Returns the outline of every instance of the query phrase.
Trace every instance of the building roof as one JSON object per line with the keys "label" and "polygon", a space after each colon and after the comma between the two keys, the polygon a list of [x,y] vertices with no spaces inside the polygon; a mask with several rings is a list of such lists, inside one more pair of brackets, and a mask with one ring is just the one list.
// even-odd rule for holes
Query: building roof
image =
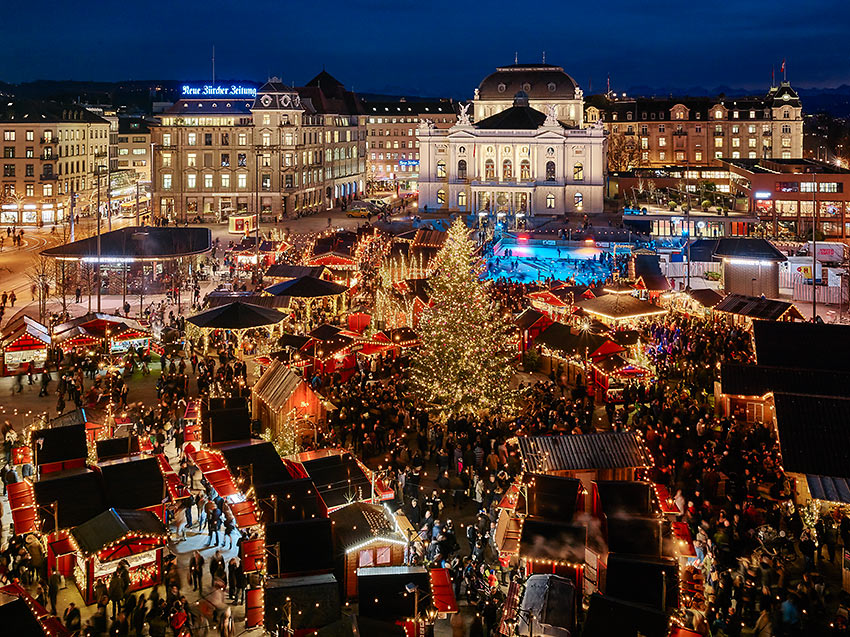
{"label": "building roof", "polygon": [[751,260],[784,262],[788,258],[766,239],[756,238],[733,237],[718,239],[713,252],[713,258],[737,258]]}
{"label": "building roof", "polygon": [[161,115],[173,115],[190,117],[200,115],[240,115],[251,116],[253,98],[235,97],[217,97],[215,98],[185,98],[179,100],[165,110]]}
{"label": "building roof", "polygon": [[638,287],[650,291],[667,291],[672,287],[670,282],[663,274],[660,267],[658,254],[637,254],[632,256],[632,264],[634,280],[638,282]]}
{"label": "building roof", "polygon": [[145,135],[150,134],[150,127],[154,122],[144,117],[130,116],[118,117],[118,135]]}
{"label": "building roof", "polygon": [[39,512],[42,528],[53,529],[56,522],[50,508],[56,501],[58,510],[58,529],[70,529],[89,520],[104,511],[107,507],[99,476],[94,472],[87,469],[70,472],[63,472],[59,475],[49,474],[33,484],[35,499],[40,508]]}
{"label": "building roof", "polygon": [[73,104],[62,104],[55,102],[16,98],[7,98],[0,101],[0,123],[7,124],[26,124],[37,125],[50,123],[65,124],[75,122],[108,125],[108,121],[91,111],[79,105]]}
{"label": "building roof", "polygon": [[749,159],[731,159],[725,158],[721,160],[723,164],[754,174],[772,174],[778,177],[783,175],[794,176],[801,176],[811,174],[844,175],[850,174],[850,170],[830,163],[804,158],[783,159],[779,158]]}
{"label": "building roof", "polygon": [[527,471],[543,473],[554,471],[567,471],[642,467],[649,466],[649,459],[637,434],[633,432],[604,432],[591,434],[523,437],[518,438],[521,456]]}
{"label": "building roof", "polygon": [[806,474],[806,480],[811,496],[815,499],[841,503],[850,504],[850,480],[844,478],[830,477],[812,474]]}
{"label": "building roof", "polygon": [[[333,553],[332,524],[328,518],[318,517],[312,519],[273,523],[267,523],[265,532],[266,546],[271,549],[266,553],[270,576],[282,573],[306,573],[333,569],[334,564]],[[274,552],[278,542],[280,547],[281,568],[278,570],[274,568],[276,560]],[[298,546],[298,550],[291,549]]]}
{"label": "building roof", "polygon": [[288,316],[277,310],[239,301],[215,307],[190,317],[187,321],[200,328],[223,329],[237,330],[277,324],[286,319]]}
{"label": "building roof", "polygon": [[319,278],[327,271],[327,267],[323,266],[308,266],[294,265],[283,263],[270,265],[264,273],[264,277],[290,279],[308,276]]}
{"label": "building roof", "polygon": [[213,291],[205,299],[205,303],[209,308],[213,308],[233,303],[238,301],[243,303],[270,309],[284,309],[289,308],[291,301],[291,297],[287,296],[277,296],[266,294],[259,294],[251,292],[228,291],[224,292],[219,292]]}
{"label": "building roof", "polygon": [[653,485],[648,482],[639,481],[605,480],[595,480],[594,485],[599,497],[599,503],[603,512],[607,515],[631,515],[646,516],[654,513],[653,500]]}
{"label": "building roof", "polygon": [[710,288],[702,288],[704,289],[691,290],[686,293],[697,303],[707,308],[713,308],[723,299],[723,295],[716,291]]}
{"label": "building roof", "polygon": [[290,481],[294,478],[289,471],[272,443],[264,441],[253,441],[246,443],[240,443],[222,446],[220,450],[232,474],[236,474],[239,468],[250,468],[250,475],[255,488],[261,485]]}
{"label": "building roof", "polygon": [[642,605],[624,601],[594,593],[591,596],[585,622],[580,637],[610,637],[614,635],[621,637],[667,637],[668,631],[668,620],[665,613]]}
{"label": "building roof", "polygon": [[576,90],[579,86],[574,79],[566,73],[562,67],[543,63],[539,64],[516,64],[497,67],[496,71],[484,78],[478,88],[478,100],[502,100],[520,91],[524,91],[532,99],[568,99],[572,100],[576,99]]}
{"label": "building roof", "polygon": [[266,292],[277,296],[281,295],[290,297],[303,298],[312,298],[334,296],[344,293],[347,289],[345,285],[309,276],[303,276],[296,278],[283,281],[266,288]]}
{"label": "building roof", "polygon": [[837,478],[850,478],[850,448],[848,444],[847,424],[850,420],[850,399],[812,395],[784,393],[774,393],[775,415],[784,471],[805,474],[812,474]]}
{"label": "building roof", "polygon": [[35,429],[32,433],[32,444],[35,449],[34,461],[38,466],[87,458],[88,450],[86,439],[86,429],[84,424],[72,424],[65,426],[58,426],[40,429]]}
{"label": "building roof", "polygon": [[371,482],[361,466],[351,454],[347,452],[343,454],[330,454],[326,456],[302,461],[302,465],[309,476],[313,481],[327,507],[331,509],[367,497],[371,494]]}
{"label": "building roof", "polygon": [[714,307],[715,311],[724,312],[746,317],[757,320],[768,321],[776,321],[787,314],[802,320],[802,316],[795,306],[789,302],[761,297],[753,297],[734,293],[728,295]]}
{"label": "building roof", "polygon": [[367,114],[377,116],[413,116],[426,117],[434,115],[455,114],[455,104],[451,99],[439,100],[427,100],[419,101],[402,99],[395,101],[380,101],[364,100],[364,107]]}
{"label": "building roof", "polygon": [[360,502],[353,502],[329,514],[333,524],[338,547],[344,551],[374,538],[380,538],[404,541],[403,537],[395,531],[395,525],[387,516],[385,509],[382,505],[378,505]]}
{"label": "building roof", "polygon": [[546,119],[545,114],[527,105],[517,105],[517,100],[514,101],[515,105],[473,124],[476,129],[493,130],[536,130],[541,127]]}
{"label": "building roof", "polygon": [[[575,586],[571,580],[557,575],[549,574],[534,574],[526,579],[524,593],[519,607],[518,628],[518,635],[553,634],[544,626],[551,626],[569,632],[574,623],[574,610]],[[533,618],[531,622],[536,626],[529,626],[529,612]]]}
{"label": "building roof", "polygon": [[548,319],[547,315],[533,308],[529,307],[515,317],[514,322],[517,327],[522,330],[527,330],[542,319]]}
{"label": "building roof", "polygon": [[[171,227],[129,226],[101,234],[101,258],[106,261],[118,259],[129,261],[144,260],[163,260],[202,254],[211,249],[211,233],[209,229],[200,227],[181,228]],[[43,255],[60,259],[97,261],[97,237],[93,236],[42,251]]]}
{"label": "building roof", "polygon": [[160,505],[165,499],[165,481],[157,458],[153,457],[113,460],[98,465],[101,475],[107,505],[121,509],[140,509]]}
{"label": "building roof", "polygon": [[303,100],[307,100],[316,113],[343,115],[362,115],[366,113],[361,101],[354,92],[346,90],[343,84],[324,69],[304,86],[295,88]]}
{"label": "building roof", "polygon": [[305,380],[287,365],[278,360],[273,360],[268,368],[254,385],[251,391],[267,405],[272,413],[277,412],[283,408],[296,390]]}
{"label": "building roof", "polygon": [[638,299],[634,296],[621,294],[607,294],[596,298],[576,301],[583,311],[589,314],[609,319],[619,320],[667,313],[666,309]]}
{"label": "building roof", "polygon": [[25,598],[8,594],[0,591],[0,622],[4,629],[4,633],[11,635],[25,635],[35,637],[49,634],[31,609]]}
{"label": "building roof", "polygon": [[725,361],[721,366],[721,392],[728,395],[749,396],[763,396],[769,392],[796,393],[844,397],[850,398],[850,371],[840,370],[811,369],[803,367],[808,364],[815,365],[821,361],[810,356],[802,360],[788,360],[789,366],[749,365]]}
{"label": "building roof", "polygon": [[96,553],[108,545],[126,538],[131,535],[162,538],[166,536],[167,530],[158,517],[150,511],[140,511],[112,508],[71,529],[72,536],[83,553],[88,556]]}
{"label": "building roof", "polygon": [[759,365],[826,370],[836,372],[850,372],[850,325],[801,322],[797,323],[785,322],[757,322],[753,327],[756,358]]}

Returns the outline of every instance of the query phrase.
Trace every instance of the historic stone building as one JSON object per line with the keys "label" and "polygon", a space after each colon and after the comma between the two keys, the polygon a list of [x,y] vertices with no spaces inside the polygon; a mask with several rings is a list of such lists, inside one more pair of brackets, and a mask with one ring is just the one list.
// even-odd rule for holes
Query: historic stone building
{"label": "historic stone building", "polygon": [[[606,172],[606,133],[600,125],[582,127],[582,95],[574,80],[559,67],[547,65],[515,65],[500,68],[480,84],[472,104],[463,106],[456,125],[447,130],[440,130],[426,122],[419,129],[420,155],[420,211],[445,210],[510,215],[520,218],[527,215],[602,212]],[[467,112],[471,106],[477,116],[473,124]],[[513,91],[508,102],[504,94]]]}
{"label": "historic stone building", "polygon": [[178,219],[199,217],[211,220],[222,220],[231,214],[241,214],[258,211],[267,219],[311,213],[330,208],[364,191],[366,119],[359,99],[324,70],[303,87],[292,88],[274,78],[258,89],[255,97],[240,95],[190,96],[180,100],[161,116],[159,125],[153,127],[154,157],[154,216]]}
{"label": "historic stone building", "polygon": [[588,124],[601,120],[609,134],[609,167],[612,171],[640,167],[687,166],[707,166],[717,159],[794,159],[803,157],[803,121],[801,100],[787,81],[772,87],[765,96],[728,98],[690,97],[649,98],[618,98],[601,95],[589,97],[584,106],[585,120]]}
{"label": "historic stone building", "polygon": [[0,225],[22,225],[51,224],[64,221],[74,195],[77,213],[95,210],[99,169],[103,200],[106,200],[106,179],[109,139],[109,122],[81,106],[12,98],[7,98],[0,107],[0,129],[2,133],[2,177],[0,181]]}

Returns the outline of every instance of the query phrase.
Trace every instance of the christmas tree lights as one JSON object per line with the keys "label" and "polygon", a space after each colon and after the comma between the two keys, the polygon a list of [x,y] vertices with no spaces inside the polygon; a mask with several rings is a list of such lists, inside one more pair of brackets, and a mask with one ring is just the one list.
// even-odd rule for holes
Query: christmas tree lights
{"label": "christmas tree lights", "polygon": [[435,272],[428,280],[432,290],[432,306],[424,310],[418,332],[422,346],[415,356],[412,377],[414,392],[445,415],[464,413],[509,413],[515,410],[517,393],[510,385],[514,372],[512,364],[516,354],[508,326],[496,302],[491,299],[481,278],[484,264],[474,253],[474,245],[468,237],[468,230],[461,219],[452,225],[445,245],[438,254]]}

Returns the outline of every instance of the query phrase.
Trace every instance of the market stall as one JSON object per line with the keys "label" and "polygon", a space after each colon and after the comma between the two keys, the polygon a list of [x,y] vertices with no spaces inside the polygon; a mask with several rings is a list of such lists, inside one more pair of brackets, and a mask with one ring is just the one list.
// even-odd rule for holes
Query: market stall
{"label": "market stall", "polygon": [[268,430],[276,436],[289,429],[294,428],[293,434],[300,448],[306,438],[315,441],[315,430],[325,419],[326,410],[320,396],[315,393],[303,377],[281,361],[275,359],[253,387],[251,393],[253,418],[260,421],[263,431]]}
{"label": "market stall", "polygon": [[168,538],[167,530],[158,517],[149,511],[138,511],[112,508],[77,526],[69,534],[75,549],[75,562],[74,571],[75,581],[87,605],[97,602],[94,593],[97,582],[101,581],[108,586],[111,575],[122,567],[128,569],[130,585],[127,593],[147,588],[159,582],[161,575],[163,550]]}
{"label": "market stall", "polygon": [[0,337],[0,345],[3,355],[3,375],[8,376],[30,371],[39,373],[44,370],[47,360],[48,350],[51,346],[52,340],[47,327],[25,315],[7,325]]}

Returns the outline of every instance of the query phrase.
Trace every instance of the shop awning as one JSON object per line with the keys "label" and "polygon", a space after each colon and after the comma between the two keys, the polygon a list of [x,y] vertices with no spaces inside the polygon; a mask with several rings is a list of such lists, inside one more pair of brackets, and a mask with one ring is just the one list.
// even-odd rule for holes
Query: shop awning
{"label": "shop awning", "polygon": [[238,528],[243,529],[259,524],[259,518],[257,514],[255,503],[250,500],[233,503],[229,505],[235,519]]}
{"label": "shop awning", "polygon": [[429,571],[432,597],[434,606],[439,613],[454,613],[458,612],[458,606],[448,569],[444,568],[433,568]]}
{"label": "shop awning", "polygon": [[235,495],[239,492],[222,458],[218,454],[202,449],[193,452],[189,452],[190,456],[201,471],[204,477],[213,487],[219,495],[226,498]]}
{"label": "shop awning", "polygon": [[696,552],[693,543],[690,531],[686,523],[682,522],[672,522],[671,525],[673,534],[680,544],[679,549],[680,554],[685,557],[696,557]]}
{"label": "shop awning", "polygon": [[9,484],[7,490],[9,504],[16,534],[21,534],[36,531],[38,527],[37,516],[37,508],[35,504],[35,498],[32,484],[27,479],[20,482]]}
{"label": "shop awning", "polygon": [[59,557],[66,555],[72,554],[76,552],[76,548],[69,535],[58,540],[52,541],[49,544],[52,552],[54,556]]}

